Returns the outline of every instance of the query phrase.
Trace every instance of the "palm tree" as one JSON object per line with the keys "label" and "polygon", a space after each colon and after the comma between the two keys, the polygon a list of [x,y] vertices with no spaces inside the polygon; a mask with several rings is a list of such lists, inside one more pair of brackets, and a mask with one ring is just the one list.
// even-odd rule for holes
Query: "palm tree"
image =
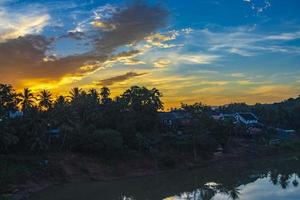
{"label": "palm tree", "polygon": [[272,170],[270,173],[270,179],[273,185],[277,185],[278,183],[279,175],[277,171],[278,170]]}
{"label": "palm tree", "polygon": [[7,111],[16,109],[16,107],[18,103],[16,96],[17,98],[17,96],[14,90],[11,85],[4,84],[0,84],[0,114],[3,114],[3,112],[7,112]]}
{"label": "palm tree", "polygon": [[199,197],[201,197],[201,200],[208,200],[212,199],[215,195],[217,191],[213,189],[206,186],[205,186],[199,189],[200,196],[199,194]]}
{"label": "palm tree", "polygon": [[52,95],[50,91],[46,90],[43,90],[38,94],[39,106],[42,110],[49,110],[52,106]]}
{"label": "palm tree", "polygon": [[24,88],[23,93],[19,94],[20,99],[20,103],[19,103],[21,106],[22,107],[22,111],[26,111],[30,108],[33,107],[35,98],[33,94],[29,88]]}
{"label": "palm tree", "polygon": [[280,179],[279,177],[279,182],[282,188],[282,189],[286,189],[289,185],[290,181],[289,182],[290,176],[291,175],[285,174],[281,174]]}
{"label": "palm tree", "polygon": [[299,183],[297,179],[296,174],[294,174],[294,180],[292,182],[293,186],[296,187],[300,184]]}
{"label": "palm tree", "polygon": [[233,200],[239,199],[239,197],[241,193],[240,194],[240,189],[235,187],[233,187],[228,193],[230,198]]}
{"label": "palm tree", "polygon": [[78,98],[81,94],[82,93],[82,89],[78,88],[79,87],[75,87],[71,89],[70,94],[71,100],[74,101],[75,99],[79,99]]}

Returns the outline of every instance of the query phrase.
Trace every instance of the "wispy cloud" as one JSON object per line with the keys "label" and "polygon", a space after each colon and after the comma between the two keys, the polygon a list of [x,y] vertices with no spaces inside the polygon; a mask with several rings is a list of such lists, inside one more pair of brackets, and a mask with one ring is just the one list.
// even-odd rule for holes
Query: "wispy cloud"
{"label": "wispy cloud", "polygon": [[148,73],[140,73],[132,72],[128,72],[128,73],[121,75],[115,76],[99,81],[98,85],[107,86],[108,86],[112,85],[116,83],[123,82],[132,78],[145,75],[146,74]]}
{"label": "wispy cloud", "polygon": [[248,86],[262,85],[269,84],[270,84],[270,81],[256,81],[245,79],[247,80],[240,80],[235,82],[239,84],[241,85]]}
{"label": "wispy cloud", "polygon": [[300,31],[296,31],[298,32],[284,33],[266,36],[265,39],[268,40],[275,40],[288,41],[298,39],[300,38]]}
{"label": "wispy cloud", "polygon": [[143,53],[139,50],[131,50],[129,51],[125,51],[112,56],[111,58],[104,62],[106,63],[103,64],[113,64],[120,63],[126,65],[135,65],[144,64],[146,63],[142,61],[137,59],[136,57],[140,54]]}
{"label": "wispy cloud", "polygon": [[169,48],[177,46],[177,45],[166,43],[166,42],[174,40],[179,36],[180,32],[178,31],[171,31],[166,34],[163,34],[159,33],[153,34],[145,38],[146,41],[148,46],[152,47],[152,46],[156,47],[165,48]]}
{"label": "wispy cloud", "polygon": [[[286,41],[290,41],[295,40],[300,38],[300,31],[270,34],[258,33],[248,27],[237,27],[235,28],[224,28],[218,31],[214,31],[207,29],[195,30],[188,44],[189,45],[196,45],[204,49],[206,48],[209,51],[221,52],[225,52],[231,54],[235,54],[243,56],[254,56],[261,53],[270,52],[300,54],[300,48],[297,46],[289,45],[285,44]],[[199,37],[204,39],[202,43],[196,44],[194,40],[198,40]]]}
{"label": "wispy cloud", "polygon": [[5,8],[1,8],[0,6],[0,42],[3,42],[9,39],[14,39],[30,34],[37,34],[41,32],[48,24],[50,19],[50,15],[48,14],[49,13],[33,11],[35,12],[30,11],[22,12],[12,10],[8,10]]}
{"label": "wispy cloud", "polygon": [[240,73],[238,72],[236,73],[229,74],[233,77],[240,78],[242,78],[246,76],[244,73]]}
{"label": "wispy cloud", "polygon": [[178,55],[177,60],[177,62],[181,63],[192,64],[208,64],[218,59],[219,59],[220,56],[215,55],[201,54],[187,54],[183,55]]}
{"label": "wispy cloud", "polygon": [[250,6],[251,10],[255,12],[255,14],[259,14],[263,12],[271,7],[271,4],[270,0],[242,0]]}
{"label": "wispy cloud", "polygon": [[159,68],[174,67],[178,67],[188,65],[205,65],[213,63],[217,61],[221,58],[221,56],[212,54],[205,54],[197,52],[186,52],[179,49],[180,50],[168,51],[162,51],[156,50],[152,52],[148,52],[147,55],[143,56],[147,62],[153,64],[154,67]]}
{"label": "wispy cloud", "polygon": [[275,85],[268,85],[256,87],[255,88],[248,91],[247,93],[251,95],[254,95],[269,98],[275,98],[279,99],[284,98],[289,98],[289,97],[297,95],[297,91],[294,86],[286,85],[279,85],[273,84]]}
{"label": "wispy cloud", "polygon": [[158,59],[158,60],[154,62],[154,66],[158,68],[164,68],[170,65],[171,63],[171,61],[170,60],[161,58],[162,59]]}

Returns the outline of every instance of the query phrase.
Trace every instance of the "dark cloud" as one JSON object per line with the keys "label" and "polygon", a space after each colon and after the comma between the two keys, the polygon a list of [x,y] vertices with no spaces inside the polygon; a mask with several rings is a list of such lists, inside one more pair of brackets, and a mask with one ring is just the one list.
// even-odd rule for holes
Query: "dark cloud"
{"label": "dark cloud", "polygon": [[[94,29],[92,34],[87,34],[79,32],[68,33],[67,37],[79,40],[85,39],[92,42],[93,50],[84,54],[61,57],[51,55],[47,55],[51,47],[55,45],[56,40],[47,38],[41,35],[29,35],[15,39],[8,40],[0,43],[0,82],[5,82],[12,83],[16,85],[24,80],[35,79],[43,80],[47,81],[52,80],[58,80],[67,75],[70,76],[74,75],[81,76],[88,72],[96,70],[103,63],[109,59],[117,60],[117,57],[127,57],[137,55],[139,51],[135,50],[124,53],[113,55],[114,51],[119,47],[137,42],[142,40],[146,37],[165,25],[167,17],[167,11],[159,6],[150,6],[145,4],[137,3],[129,6],[114,14],[107,23],[115,24],[114,30],[104,32],[98,29]],[[110,84],[119,80],[125,80],[131,77],[142,75],[131,72],[125,75],[114,77],[110,80],[103,80],[103,83]],[[82,68],[88,64],[95,65]],[[137,62],[137,60],[131,60],[130,62]]]}
{"label": "dark cloud", "polygon": [[129,72],[127,73],[122,75],[116,76],[101,80],[98,85],[108,86],[110,85],[114,85],[112,84],[120,82],[136,77],[141,76],[146,74],[148,73],[139,73],[133,72]]}
{"label": "dark cloud", "polygon": [[96,39],[96,48],[99,53],[109,53],[115,50],[117,47],[129,44],[135,43],[142,40],[147,36],[154,32],[159,28],[163,27],[166,23],[167,18],[168,14],[166,10],[159,6],[151,6],[144,4],[136,3],[121,11],[112,16],[107,23],[113,24],[115,25],[115,29],[104,33],[100,39]]}
{"label": "dark cloud", "polygon": [[45,57],[45,53],[48,49],[52,41],[42,36],[36,36],[28,35],[30,36],[20,37],[16,39],[7,40],[6,42],[0,43],[0,79],[1,81],[12,78],[17,79],[21,79],[25,77],[30,76],[36,73],[36,70],[41,70],[42,66],[38,67]]}
{"label": "dark cloud", "polygon": [[41,61],[44,57],[45,56],[45,52],[49,49],[49,46],[52,42],[53,41],[42,36],[27,35],[29,36],[24,37],[20,37],[16,39],[12,39],[5,41],[7,42],[0,43],[0,58],[1,66],[4,66],[6,64],[12,64],[17,61],[28,62],[37,62]]}
{"label": "dark cloud", "polygon": [[[52,39],[48,39],[43,36],[35,36],[31,35],[29,36],[21,37],[16,39],[12,39],[0,44],[0,81],[9,82],[17,82],[20,80],[25,80],[33,78],[38,79],[56,79],[68,74],[77,74],[83,71],[79,68],[82,66],[89,60],[95,59],[93,56],[86,54],[70,56],[62,58],[58,58],[52,55],[48,56],[47,57],[46,53],[53,41]],[[100,60],[102,59],[99,57],[96,59]],[[46,60],[50,57],[49,61]],[[102,60],[105,60],[104,56]]]}
{"label": "dark cloud", "polygon": [[111,57],[109,60],[111,62],[123,61],[123,63],[126,62],[124,63],[128,62],[137,63],[141,62],[139,60],[134,58],[136,56],[140,53],[142,52],[138,50],[131,50],[129,51],[125,51],[112,56]]}
{"label": "dark cloud", "polygon": [[134,56],[142,52],[139,50],[132,50],[130,51],[125,51],[120,53],[115,56],[112,57],[129,57]]}

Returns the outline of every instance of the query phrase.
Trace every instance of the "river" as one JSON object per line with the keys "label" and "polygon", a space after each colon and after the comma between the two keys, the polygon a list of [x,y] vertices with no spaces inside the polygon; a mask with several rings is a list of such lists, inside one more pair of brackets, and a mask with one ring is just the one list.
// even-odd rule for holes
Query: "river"
{"label": "river", "polygon": [[34,194],[30,200],[222,200],[230,199],[253,200],[300,200],[300,187],[298,186],[300,173],[300,157],[296,156],[290,156],[288,157],[282,157],[274,159],[266,159],[258,161],[244,162],[230,162],[214,164],[210,166],[199,169],[168,172],[152,176],[147,176],[135,178],[129,178],[112,181],[104,182],[72,183],[52,186],[45,190]]}

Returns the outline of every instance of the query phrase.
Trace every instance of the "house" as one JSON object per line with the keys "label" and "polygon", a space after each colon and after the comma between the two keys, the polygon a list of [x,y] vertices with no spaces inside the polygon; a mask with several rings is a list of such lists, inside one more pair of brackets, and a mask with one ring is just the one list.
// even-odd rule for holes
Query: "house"
{"label": "house", "polygon": [[161,112],[159,113],[159,117],[163,125],[170,128],[175,128],[177,129],[185,127],[190,125],[191,123],[191,115],[185,111],[183,110],[172,110],[174,111],[166,112]]}
{"label": "house", "polygon": [[171,127],[175,124],[176,117],[175,116],[172,112],[160,112],[159,115],[159,119],[160,117],[161,122],[164,126]]}
{"label": "house", "polygon": [[277,131],[276,132],[275,136],[269,141],[269,144],[272,145],[276,145],[282,143],[280,142],[292,140],[296,138],[297,138],[296,133],[296,131],[294,130],[288,130],[277,128],[273,130]]}
{"label": "house", "polygon": [[236,113],[234,116],[237,122],[238,122],[247,126],[252,126],[260,123],[259,122],[259,121],[257,117],[252,113]]}
{"label": "house", "polygon": [[276,137],[281,140],[288,140],[294,138],[296,135],[296,131],[294,130],[288,130],[277,128],[276,131],[277,134]]}
{"label": "house", "polygon": [[56,129],[52,129],[48,130],[49,137],[52,138],[59,138],[60,134],[60,131],[57,127]]}
{"label": "house", "polygon": [[23,115],[24,115],[22,111],[9,111],[8,115],[10,119],[15,119],[16,118],[23,117]]}
{"label": "house", "polygon": [[213,115],[212,114],[212,118],[216,120],[230,121],[234,123],[237,123],[237,121],[234,114],[226,114],[221,113]]}

